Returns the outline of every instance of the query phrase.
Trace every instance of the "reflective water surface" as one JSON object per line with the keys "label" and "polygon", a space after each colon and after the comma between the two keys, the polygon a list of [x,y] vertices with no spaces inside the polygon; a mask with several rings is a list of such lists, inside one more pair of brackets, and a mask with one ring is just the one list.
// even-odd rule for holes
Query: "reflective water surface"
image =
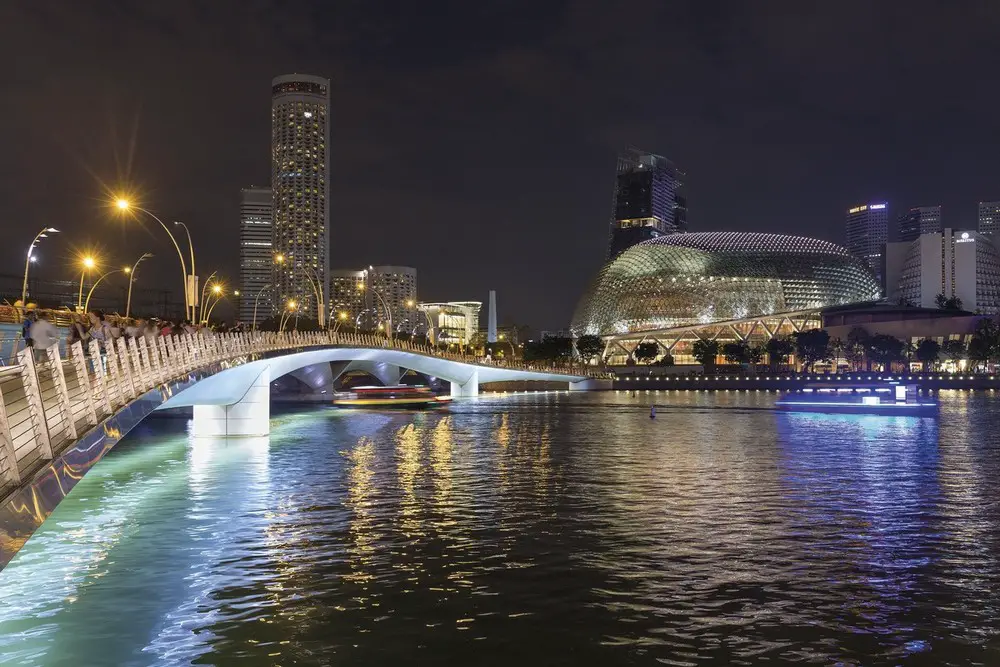
{"label": "reflective water surface", "polygon": [[[433,413],[366,413],[322,409],[278,414],[270,438],[218,440],[188,438],[184,419],[154,419],[132,434],[82,481],[0,576],[0,657],[6,665],[238,664],[243,665],[444,665],[955,664],[1000,664],[1000,402],[986,393],[943,393],[941,419],[777,414],[772,393],[668,393],[612,394],[551,393],[482,398]],[[652,400],[659,406],[657,420],[647,417]]]}

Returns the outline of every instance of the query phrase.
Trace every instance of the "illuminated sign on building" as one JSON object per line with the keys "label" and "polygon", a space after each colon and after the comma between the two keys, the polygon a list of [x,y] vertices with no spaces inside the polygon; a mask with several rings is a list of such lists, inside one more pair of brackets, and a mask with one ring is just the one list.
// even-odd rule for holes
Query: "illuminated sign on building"
{"label": "illuminated sign on building", "polygon": [[885,203],[882,203],[878,204],[871,204],[870,207],[871,210],[881,210],[886,208],[887,204]]}
{"label": "illuminated sign on building", "polygon": [[969,232],[962,232],[959,239],[955,239],[955,243],[968,243],[975,242],[975,239],[971,237]]}
{"label": "illuminated sign on building", "polygon": [[849,209],[848,213],[853,214],[865,211],[869,208],[868,207],[867,205],[864,205],[860,206]]}

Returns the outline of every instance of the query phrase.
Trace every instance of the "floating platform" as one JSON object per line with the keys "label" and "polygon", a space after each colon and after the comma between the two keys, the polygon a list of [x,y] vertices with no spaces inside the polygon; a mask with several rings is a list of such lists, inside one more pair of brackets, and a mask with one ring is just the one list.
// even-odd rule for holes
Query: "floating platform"
{"label": "floating platform", "polygon": [[916,385],[893,382],[856,384],[838,383],[807,384],[801,391],[787,394],[776,402],[776,407],[783,411],[903,416],[935,417],[938,413],[938,403],[932,399],[919,397]]}

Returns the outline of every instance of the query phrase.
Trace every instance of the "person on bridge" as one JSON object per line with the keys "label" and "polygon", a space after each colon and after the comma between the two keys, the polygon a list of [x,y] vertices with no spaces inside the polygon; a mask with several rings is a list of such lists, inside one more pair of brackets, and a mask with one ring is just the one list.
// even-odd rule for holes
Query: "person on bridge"
{"label": "person on bridge", "polygon": [[102,349],[106,349],[107,345],[112,343],[114,338],[113,330],[111,326],[106,320],[103,312],[99,310],[89,312],[89,319],[91,326],[89,333],[91,338],[98,341]]}
{"label": "person on bridge", "polygon": [[73,315],[70,329],[68,335],[67,344],[70,346],[79,341],[87,352],[87,344],[91,336],[81,315]]}
{"label": "person on bridge", "polygon": [[47,319],[47,315],[43,312],[36,311],[35,320],[31,325],[30,330],[30,335],[34,343],[34,351],[36,362],[45,359],[45,351],[53,345],[58,344],[60,336],[58,329]]}

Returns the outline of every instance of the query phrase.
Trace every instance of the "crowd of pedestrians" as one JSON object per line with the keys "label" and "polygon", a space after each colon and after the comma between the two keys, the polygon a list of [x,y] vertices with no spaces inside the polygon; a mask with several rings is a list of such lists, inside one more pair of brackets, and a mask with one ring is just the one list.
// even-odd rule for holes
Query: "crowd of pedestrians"
{"label": "crowd of pedestrians", "polygon": [[[85,351],[89,351],[90,341],[97,341],[102,350],[119,338],[145,338],[150,342],[158,336],[173,336],[185,334],[197,334],[210,335],[214,332],[242,332],[244,327],[238,322],[230,328],[225,325],[214,326],[193,324],[188,320],[173,321],[156,318],[139,318],[128,320],[119,316],[109,316],[98,309],[85,314],[74,314],[66,336],[66,345],[81,343]],[[31,310],[26,315],[22,323],[22,336],[27,347],[35,348],[36,356],[60,340],[62,333],[49,319],[45,311]]]}

